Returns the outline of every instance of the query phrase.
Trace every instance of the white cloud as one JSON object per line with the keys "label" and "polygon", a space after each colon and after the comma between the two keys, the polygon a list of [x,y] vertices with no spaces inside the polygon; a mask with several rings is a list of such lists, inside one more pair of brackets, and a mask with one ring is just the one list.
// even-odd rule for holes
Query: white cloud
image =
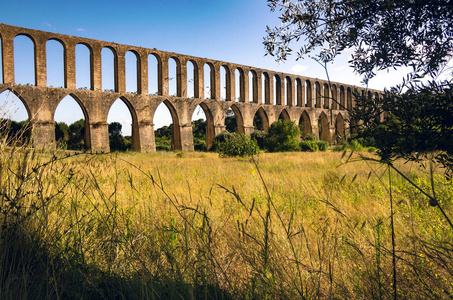
{"label": "white cloud", "polygon": [[81,32],[85,32],[86,30],[84,28],[78,27],[80,28],[76,28],[76,31]]}
{"label": "white cloud", "polygon": [[305,72],[308,68],[307,66],[299,65],[301,64],[298,64],[294,65],[294,66],[290,68],[290,72],[298,74],[301,74]]}

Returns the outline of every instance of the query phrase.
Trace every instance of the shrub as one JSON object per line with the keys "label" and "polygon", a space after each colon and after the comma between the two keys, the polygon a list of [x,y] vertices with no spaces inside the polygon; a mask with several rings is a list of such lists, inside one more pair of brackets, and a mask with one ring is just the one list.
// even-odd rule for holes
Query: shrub
{"label": "shrub", "polygon": [[319,137],[314,134],[309,134],[303,138],[303,140],[312,141],[316,141],[320,140],[317,138]]}
{"label": "shrub", "polygon": [[218,153],[219,146],[223,143],[225,143],[227,139],[233,135],[233,134],[227,131],[224,131],[219,134],[215,136],[213,143],[213,148],[212,146],[211,151],[217,151]]}
{"label": "shrub", "polygon": [[302,140],[299,145],[301,150],[301,151],[305,151],[314,152],[318,151],[319,149],[318,143],[316,141],[308,140]]}
{"label": "shrub", "polygon": [[317,141],[317,144],[320,151],[326,151],[328,149],[329,145],[329,143],[325,141]]}
{"label": "shrub", "polygon": [[241,134],[236,133],[234,134],[226,135],[224,138],[224,142],[215,142],[217,151],[223,156],[233,157],[237,156],[242,157],[248,156],[255,155],[259,154],[259,148],[255,140],[253,140],[248,136]]}
{"label": "shrub", "polygon": [[269,129],[266,138],[266,147],[268,151],[273,152],[296,151],[300,151],[299,142],[300,129],[291,121],[286,121],[280,120],[272,124]]}
{"label": "shrub", "polygon": [[261,150],[266,148],[266,141],[267,133],[263,131],[257,130],[251,134],[251,138],[256,141]]}

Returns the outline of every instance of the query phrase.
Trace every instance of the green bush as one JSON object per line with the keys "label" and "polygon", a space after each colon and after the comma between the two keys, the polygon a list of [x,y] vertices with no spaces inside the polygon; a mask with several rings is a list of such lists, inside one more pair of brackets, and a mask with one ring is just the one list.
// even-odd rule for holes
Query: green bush
{"label": "green bush", "polygon": [[309,134],[302,139],[304,140],[312,141],[316,141],[320,140],[317,138],[319,137],[314,134]]}
{"label": "green bush", "polygon": [[227,131],[224,131],[219,134],[215,136],[213,143],[213,148],[212,146],[211,151],[215,151],[218,152],[219,148],[219,146],[223,143],[225,143],[227,139],[233,135],[234,134]]}
{"label": "green bush", "polygon": [[251,135],[251,138],[256,141],[261,150],[266,148],[266,141],[267,133],[263,131],[259,130],[255,130]]}
{"label": "green bush", "polygon": [[[248,156],[255,155],[259,154],[259,148],[255,140],[252,140],[250,137],[243,134],[234,133],[221,137],[216,141],[215,141],[217,152],[219,152],[221,156],[236,157],[236,156],[243,157]],[[223,142],[219,142],[219,140],[223,139]]]}
{"label": "green bush", "polygon": [[319,147],[317,141],[307,140],[302,140],[299,144],[301,151],[304,151],[315,152],[319,150]]}
{"label": "green bush", "polygon": [[328,142],[324,141],[317,141],[317,146],[318,144],[319,151],[324,151],[328,150],[329,144]]}
{"label": "green bush", "polygon": [[280,120],[272,124],[269,129],[266,138],[266,147],[269,152],[300,151],[299,143],[300,129],[291,121],[286,121]]}

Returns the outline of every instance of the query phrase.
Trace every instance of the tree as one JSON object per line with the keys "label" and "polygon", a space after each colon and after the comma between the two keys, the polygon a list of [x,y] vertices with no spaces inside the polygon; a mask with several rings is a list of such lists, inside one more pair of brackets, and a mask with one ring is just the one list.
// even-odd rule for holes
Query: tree
{"label": "tree", "polygon": [[122,127],[121,123],[117,122],[113,122],[108,125],[109,134],[110,148],[111,151],[123,151],[127,150],[126,147],[125,142],[122,136]]}
{"label": "tree", "polygon": [[268,27],[264,43],[267,54],[276,56],[277,61],[285,60],[292,50],[289,46],[292,42],[303,41],[300,49],[297,53],[297,59],[302,58],[310,53],[317,52],[314,57],[320,62],[325,63],[332,61],[336,56],[346,49],[353,48],[354,52],[350,61],[351,65],[357,73],[364,75],[364,83],[375,75],[375,71],[402,66],[412,66],[416,77],[428,75],[434,75],[443,68],[453,54],[453,12],[451,0],[377,0],[373,1],[365,0],[306,0],[300,1],[278,0],[268,0],[268,4],[272,11],[279,9],[281,13],[281,24],[273,28]]}
{"label": "tree", "polygon": [[299,140],[300,132],[297,126],[291,121],[278,120],[278,122],[274,122],[270,127],[267,133],[265,140],[266,147],[268,151],[272,152],[295,151],[300,150],[299,145]]}
{"label": "tree", "polygon": [[58,145],[66,150],[70,135],[69,126],[64,122],[57,122],[55,125],[55,139]]}
{"label": "tree", "polygon": [[81,119],[69,125],[69,138],[67,144],[67,149],[76,150],[83,150],[85,147],[85,119]]}

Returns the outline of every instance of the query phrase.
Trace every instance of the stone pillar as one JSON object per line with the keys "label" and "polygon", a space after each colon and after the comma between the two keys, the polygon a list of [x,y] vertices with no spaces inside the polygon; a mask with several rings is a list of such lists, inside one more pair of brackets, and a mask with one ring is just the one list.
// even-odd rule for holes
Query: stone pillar
{"label": "stone pillar", "polygon": [[[235,81],[236,83],[235,76],[235,70],[225,67],[226,71],[227,69],[226,76],[226,100],[229,101],[236,101],[235,88]],[[237,95],[238,97],[240,96],[238,95]]]}
{"label": "stone pillar", "polygon": [[212,99],[221,100],[220,85],[220,68],[218,65],[214,65],[212,69],[211,70],[211,97]]}
{"label": "stone pillar", "polygon": [[76,89],[76,82],[75,77],[76,79],[75,70],[75,49],[76,43],[74,43],[66,41],[65,46],[64,57],[65,87],[69,89]]}
{"label": "stone pillar", "polygon": [[185,62],[184,64],[180,63],[179,71],[177,75],[178,80],[177,87],[177,95],[180,97],[186,98],[187,96],[187,65]]}
{"label": "stone pillar", "polygon": [[46,42],[37,37],[36,36],[35,45],[35,85],[41,87],[45,87],[47,86],[46,57]]}
{"label": "stone pillar", "polygon": [[262,103],[262,96],[263,98],[262,91],[262,73],[257,72],[256,74],[256,78],[253,79],[255,80],[253,83],[253,102],[256,103]]}
{"label": "stone pillar", "polygon": [[168,56],[167,58],[166,56],[161,58],[162,60],[161,65],[161,69],[159,72],[159,95],[168,96],[169,94],[169,81],[168,62]]}
{"label": "stone pillar", "polygon": [[2,58],[2,65],[3,79],[3,83],[8,84],[15,84],[14,71],[14,45],[13,41],[14,37],[3,32],[2,33],[2,54],[1,52]]}
{"label": "stone pillar", "polygon": [[305,84],[300,80],[298,80],[297,83],[297,104],[295,104],[299,107],[304,107],[305,105]]}
{"label": "stone pillar", "polygon": [[[276,94],[275,96],[276,100],[276,104],[279,105],[283,105],[283,84],[281,83],[284,83],[283,78],[282,78],[278,75],[277,74],[278,78],[276,81]],[[275,78],[273,75],[273,79]]]}
{"label": "stone pillar", "polygon": [[250,97],[249,92],[249,73],[245,71],[243,71],[242,75],[243,83],[244,84],[240,85],[240,94],[241,94],[243,99],[240,100],[240,102],[244,102],[248,103],[252,101],[249,101]]}
{"label": "stone pillar", "polygon": [[204,73],[203,63],[201,63],[201,68],[199,62],[197,62],[197,63],[194,67],[194,98],[200,98],[200,99],[204,98]]}
{"label": "stone pillar", "polygon": [[55,122],[50,120],[48,121],[36,121],[32,120],[32,131],[31,136],[32,144],[34,148],[38,148],[55,149]]}
{"label": "stone pillar", "polygon": [[155,152],[156,150],[155,140],[154,129],[154,125],[152,122],[142,121],[138,124],[140,137],[140,147],[139,151],[144,152]]}
{"label": "stone pillar", "polygon": [[244,134],[247,135],[251,135],[254,131],[254,127],[252,126],[244,126]]}
{"label": "stone pillar", "polygon": [[287,105],[290,106],[294,106],[295,104],[295,82],[292,78],[288,77],[287,80],[289,79],[291,81],[287,82],[286,81],[287,87]]}
{"label": "stone pillar", "polygon": [[91,123],[89,124],[90,128],[91,150],[94,152],[108,152],[110,151],[109,140],[108,127],[108,123],[106,122],[99,122],[95,123]]}
{"label": "stone pillar", "polygon": [[148,57],[146,52],[139,53],[140,68],[136,70],[140,75],[139,79],[140,87],[138,93],[139,94],[144,95],[148,95],[149,91],[147,90],[149,89],[148,82]]}
{"label": "stone pillar", "polygon": [[116,81],[118,85],[118,89],[117,92],[121,93],[125,93],[126,91],[126,83],[125,78],[126,74],[125,67],[125,52],[122,50],[117,49],[117,69],[116,67],[117,72],[116,76],[117,80]]}
{"label": "stone pillar", "polygon": [[91,89],[97,91],[102,91],[102,71],[101,60],[102,62],[101,53],[102,49],[100,45],[92,45],[92,55],[91,53],[92,60],[91,58],[92,63],[90,64],[91,72],[92,83],[90,84],[92,85]]}
{"label": "stone pillar", "polygon": [[265,78],[265,96],[266,94],[265,100],[265,104],[273,104],[273,98],[274,100],[273,91],[273,83],[274,79],[273,76],[272,76],[268,74],[268,76],[269,77]]}
{"label": "stone pillar", "polygon": [[183,125],[181,126],[180,127],[181,149],[183,151],[194,151],[193,139],[193,135],[191,123]]}

